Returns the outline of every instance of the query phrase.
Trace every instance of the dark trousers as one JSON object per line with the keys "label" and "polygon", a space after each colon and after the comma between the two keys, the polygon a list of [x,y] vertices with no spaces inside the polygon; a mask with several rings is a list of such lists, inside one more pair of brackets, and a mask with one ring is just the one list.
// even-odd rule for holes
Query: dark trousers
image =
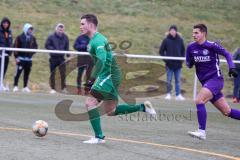
{"label": "dark trousers", "polygon": [[18,84],[19,78],[23,70],[24,70],[23,83],[24,83],[23,86],[26,87],[27,87],[28,82],[30,73],[31,72],[32,62],[33,61],[25,61],[19,60],[21,61],[17,64],[16,68],[16,72],[14,78],[14,86],[18,86]]}
{"label": "dark trousers", "polygon": [[240,99],[240,69],[236,70],[238,71],[238,75],[235,79],[234,77],[234,86],[233,93],[234,97],[238,97],[236,98]]}
{"label": "dark trousers", "polygon": [[[7,56],[5,56],[4,69],[4,78],[6,73],[7,72],[9,61],[9,57]],[[1,73],[1,62],[2,58],[0,56],[0,75]]]}
{"label": "dark trousers", "polygon": [[90,79],[91,73],[93,66],[93,62],[91,56],[87,55],[80,55],[82,56],[78,56],[78,68],[77,83],[77,87],[80,88],[81,88],[82,80],[82,75],[85,69],[86,69],[86,81],[88,81]]}
{"label": "dark trousers", "polygon": [[84,71],[85,67],[84,66],[82,67],[78,67],[77,81],[77,88],[81,88],[82,79],[82,75]]}
{"label": "dark trousers", "polygon": [[[58,59],[54,60],[50,58],[49,60],[50,64],[50,69],[51,73],[50,78],[50,87],[55,90],[56,88],[55,84],[56,84],[55,82],[56,78],[55,80],[56,72],[56,71],[58,67],[60,74],[60,78],[58,75],[57,77],[57,81],[61,80],[61,89],[64,89],[66,86],[65,77],[66,79],[66,66],[64,62],[66,61],[63,59]],[[57,88],[59,88],[58,86]]]}

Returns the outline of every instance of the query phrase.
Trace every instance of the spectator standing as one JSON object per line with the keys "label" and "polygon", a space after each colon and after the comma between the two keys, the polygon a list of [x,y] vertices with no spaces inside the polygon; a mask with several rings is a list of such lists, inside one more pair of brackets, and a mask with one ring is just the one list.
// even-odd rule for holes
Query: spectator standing
{"label": "spectator standing", "polygon": [[[9,18],[5,17],[1,20],[0,33],[0,47],[12,47],[12,33],[10,28],[11,26],[11,20],[10,22]],[[4,58],[5,58],[4,69],[4,73],[3,75],[5,79],[5,74],[6,74],[9,62],[9,58],[11,55],[11,51],[6,51],[5,54]],[[10,89],[6,86],[5,88],[4,85],[2,89],[5,91],[7,91]],[[1,61],[2,55],[0,52],[0,69],[1,67]],[[1,68],[0,70],[0,75],[1,73]]]}
{"label": "spectator standing", "polygon": [[[66,88],[65,90],[66,84],[65,80],[66,76],[66,67],[64,63],[65,61],[65,55],[67,54],[63,54],[49,53],[50,57],[49,61],[50,65],[50,73],[51,71],[50,80],[50,85],[51,89],[50,93],[52,94],[56,93],[55,86],[55,80],[56,68],[59,67],[60,74],[61,78],[61,88],[63,92],[66,92]],[[61,23],[59,23],[56,25],[55,32],[48,37],[45,44],[45,48],[49,50],[59,50],[68,51],[69,49],[69,41],[68,37],[65,33],[65,28],[63,24]],[[67,55],[68,57],[70,56],[68,55]]]}
{"label": "spectator standing", "polygon": [[[77,92],[79,95],[82,94],[81,86],[82,84],[82,75],[84,71],[85,69],[86,71],[86,84],[90,78],[91,74],[91,71],[93,67],[93,63],[92,59],[90,55],[78,55],[77,59],[78,67],[77,84]],[[74,49],[80,52],[87,52],[87,48],[89,41],[89,37],[87,35],[81,34],[80,34],[75,41],[74,45]],[[85,89],[85,94],[87,94],[87,92]]]}
{"label": "spectator standing", "polygon": [[[161,46],[160,47],[159,53],[161,56],[180,57],[184,57],[185,55],[185,49],[183,40],[180,35],[177,31],[177,26],[175,25],[171,25],[169,29],[169,31],[166,37],[162,42]],[[173,74],[174,74],[175,80],[175,84],[176,100],[182,100],[186,99],[181,95],[181,84],[180,86],[181,70],[183,61],[175,60],[164,60],[166,66],[167,80],[167,94],[165,98],[165,99],[170,100],[171,98],[171,83]]]}
{"label": "spectator standing", "polygon": [[[29,76],[31,71],[32,65],[32,56],[36,53],[32,52],[25,52],[15,51],[14,53],[16,64],[16,73],[14,77],[14,85],[13,92],[17,92],[19,90],[18,87],[18,81],[21,74],[24,69],[23,83],[23,87],[22,92],[26,92],[28,93],[32,91],[28,88],[28,84]],[[37,49],[38,47],[38,45],[36,39],[33,35],[33,31],[34,29],[32,25],[28,23],[26,23],[23,28],[23,33],[16,37],[18,38],[15,39],[14,46],[16,48],[20,48]]]}
{"label": "spectator standing", "polygon": [[[233,97],[233,103],[238,103],[240,100],[240,64],[238,63],[236,63],[235,66],[236,66],[236,70],[238,74],[238,76],[234,78],[234,82]],[[240,48],[239,48],[234,52],[233,59],[236,60],[240,61]]]}

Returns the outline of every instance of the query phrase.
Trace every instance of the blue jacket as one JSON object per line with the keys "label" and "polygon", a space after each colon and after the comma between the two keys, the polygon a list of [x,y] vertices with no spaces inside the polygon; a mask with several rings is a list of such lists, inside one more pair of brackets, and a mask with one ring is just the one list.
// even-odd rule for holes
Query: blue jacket
{"label": "blue jacket", "polygon": [[82,52],[87,52],[87,46],[89,42],[89,40],[90,40],[88,36],[84,35],[79,35],[75,41],[74,46],[73,46],[75,50]]}
{"label": "blue jacket", "polygon": [[[80,52],[89,52],[87,51],[88,45],[90,40],[88,36],[84,35],[79,35],[75,41],[74,46],[73,46],[75,50],[79,51]],[[93,67],[93,63],[92,59],[90,55],[78,55],[78,65],[79,67],[85,65],[85,66],[88,65],[88,67],[92,68]]]}

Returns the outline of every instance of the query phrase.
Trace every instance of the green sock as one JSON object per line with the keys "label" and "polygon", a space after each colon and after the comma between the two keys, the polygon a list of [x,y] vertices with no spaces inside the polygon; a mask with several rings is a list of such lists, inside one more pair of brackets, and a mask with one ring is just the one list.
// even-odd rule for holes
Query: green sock
{"label": "green sock", "polygon": [[89,117],[90,121],[91,124],[95,134],[95,137],[100,138],[104,138],[101,127],[100,116],[100,112],[99,114],[98,108],[94,108],[96,109],[93,109],[89,111],[88,112]]}
{"label": "green sock", "polygon": [[132,105],[125,104],[123,105],[119,105],[117,106],[115,111],[115,115],[123,114],[127,114],[140,111],[144,112],[145,111],[145,107],[144,104],[140,104]]}

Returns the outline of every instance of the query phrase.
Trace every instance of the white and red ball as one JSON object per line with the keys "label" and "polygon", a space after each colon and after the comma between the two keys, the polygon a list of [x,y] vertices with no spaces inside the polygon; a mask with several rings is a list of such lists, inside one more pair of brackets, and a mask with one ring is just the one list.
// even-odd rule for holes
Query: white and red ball
{"label": "white and red ball", "polygon": [[32,126],[32,130],[35,135],[39,137],[42,137],[46,135],[48,130],[48,123],[42,120],[38,120],[34,122]]}

